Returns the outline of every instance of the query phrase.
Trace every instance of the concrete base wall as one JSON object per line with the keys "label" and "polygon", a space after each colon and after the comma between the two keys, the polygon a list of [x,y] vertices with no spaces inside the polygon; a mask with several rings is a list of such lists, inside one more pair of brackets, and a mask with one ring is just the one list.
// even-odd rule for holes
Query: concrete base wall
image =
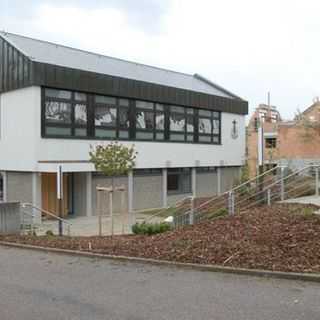
{"label": "concrete base wall", "polygon": [[6,188],[7,192],[7,201],[10,202],[16,202],[14,201],[33,203],[33,173],[29,172],[18,172],[8,171],[7,174]]}
{"label": "concrete base wall", "polygon": [[4,203],[0,203],[0,234],[19,234],[20,232],[21,221],[20,208],[20,203],[18,202],[13,202],[9,203],[5,202]]}
{"label": "concrete base wall", "polygon": [[162,176],[158,175],[135,176],[134,174],[133,179],[133,210],[139,210],[151,208],[159,208],[163,206],[163,201],[162,185],[163,181]]}
{"label": "concrete base wall", "polygon": [[78,216],[86,216],[87,214],[87,197],[86,190],[87,186],[86,173],[74,173],[73,180],[74,178],[73,185],[74,191],[73,195],[74,197],[73,202],[74,200],[74,206],[73,210],[75,215]]}
{"label": "concrete base wall", "polygon": [[185,198],[190,196],[191,198],[192,194],[193,193],[187,193],[185,194],[168,194],[167,198],[168,206],[174,205],[177,202]]}
{"label": "concrete base wall", "polygon": [[[112,185],[112,180],[113,179],[98,175],[93,175],[92,180],[92,211],[93,215],[98,215],[97,204],[97,193],[96,188],[97,186],[106,187],[111,187]],[[114,213],[119,213],[121,210],[121,197],[120,192],[116,192],[113,198],[113,209]],[[128,178],[126,177],[116,177],[118,178],[114,178],[114,185],[115,187],[124,186],[126,190],[128,190]],[[107,193],[102,193],[105,195],[104,199],[103,206],[105,209],[105,214],[109,214],[108,210],[109,204],[109,199],[106,194]],[[127,195],[127,191],[125,193],[125,201],[124,205],[126,211],[127,210],[128,204]]]}
{"label": "concrete base wall", "polygon": [[233,187],[236,182],[239,182],[240,174],[241,167],[225,167],[221,168],[221,192],[224,192],[229,190]]}
{"label": "concrete base wall", "polygon": [[217,194],[218,190],[218,180],[217,173],[215,172],[210,172],[208,173],[197,173],[196,178],[196,196],[199,197],[209,197]]}

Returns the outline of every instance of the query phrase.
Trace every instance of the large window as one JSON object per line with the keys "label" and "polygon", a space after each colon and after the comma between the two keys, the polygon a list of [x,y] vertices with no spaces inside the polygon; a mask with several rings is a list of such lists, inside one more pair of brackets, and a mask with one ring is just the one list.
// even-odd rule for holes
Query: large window
{"label": "large window", "polygon": [[129,139],[129,99],[119,99],[112,97],[104,96],[100,96],[96,95],[94,99],[94,117],[95,133],[95,137],[99,138],[120,139]]}
{"label": "large window", "polygon": [[45,134],[49,136],[68,136],[87,137],[87,98],[86,94],[62,90],[50,89],[45,89],[45,108],[44,112]]}
{"label": "large window", "polygon": [[191,193],[191,169],[189,168],[169,168],[167,172],[167,190],[169,194],[176,194]]}
{"label": "large window", "polygon": [[167,141],[189,143],[200,143],[219,144],[221,140],[221,117],[220,112],[196,108],[167,105],[145,101],[76,92],[45,88],[43,92],[43,126],[42,133],[44,137],[64,137],[98,139],[114,140],[115,139],[149,141]]}
{"label": "large window", "polygon": [[164,140],[165,118],[164,105],[160,104],[156,104],[151,102],[141,101],[136,101],[135,121],[136,125],[136,139],[147,140]]}
{"label": "large window", "polygon": [[169,112],[169,117],[170,141],[185,141],[194,142],[194,124],[195,118],[194,113],[194,109],[177,106],[170,106]]}
{"label": "large window", "polygon": [[216,143],[220,143],[220,114],[221,113],[212,111],[200,109],[198,112],[199,115],[198,120],[198,136],[199,142]]}

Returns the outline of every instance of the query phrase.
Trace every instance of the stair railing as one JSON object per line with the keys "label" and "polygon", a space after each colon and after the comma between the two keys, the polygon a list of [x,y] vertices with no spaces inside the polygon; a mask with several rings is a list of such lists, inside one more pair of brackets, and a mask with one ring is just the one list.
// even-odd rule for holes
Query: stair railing
{"label": "stair railing", "polygon": [[[71,234],[71,229],[72,223],[71,223],[65,219],[62,218],[56,215],[49,211],[36,206],[30,203],[22,203],[21,206],[22,208],[26,208],[28,207],[35,210],[39,211],[41,214],[43,213],[53,218],[58,221],[60,221],[67,226],[67,235],[70,236]],[[25,212],[24,209],[23,212]]]}

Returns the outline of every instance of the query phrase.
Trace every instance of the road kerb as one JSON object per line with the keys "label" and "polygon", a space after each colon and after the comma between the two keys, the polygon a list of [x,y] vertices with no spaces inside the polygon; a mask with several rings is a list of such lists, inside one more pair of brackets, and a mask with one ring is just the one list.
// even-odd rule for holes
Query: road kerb
{"label": "road kerb", "polygon": [[51,253],[86,257],[91,258],[107,259],[116,261],[138,263],[172,267],[184,269],[189,269],[201,271],[225,273],[243,275],[270,278],[284,279],[288,280],[311,281],[320,283],[320,274],[286,272],[263,270],[255,269],[239,268],[227,267],[216,265],[206,265],[189,263],[185,263],[162,260],[159,260],[147,258],[133,257],[122,256],[103,254],[86,251],[73,250],[38,246],[4,241],[0,241],[0,245],[8,247],[41,251]]}

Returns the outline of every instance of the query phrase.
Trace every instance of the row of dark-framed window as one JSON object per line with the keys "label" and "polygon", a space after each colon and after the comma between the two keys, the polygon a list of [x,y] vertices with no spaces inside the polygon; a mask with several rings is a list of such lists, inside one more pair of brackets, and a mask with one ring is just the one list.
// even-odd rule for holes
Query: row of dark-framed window
{"label": "row of dark-framed window", "polygon": [[79,138],[85,138],[154,141],[194,142],[220,144],[221,139],[221,113],[216,111],[183,107],[130,99],[120,98],[54,89],[44,88],[42,95],[43,103],[42,120],[44,137]]}

